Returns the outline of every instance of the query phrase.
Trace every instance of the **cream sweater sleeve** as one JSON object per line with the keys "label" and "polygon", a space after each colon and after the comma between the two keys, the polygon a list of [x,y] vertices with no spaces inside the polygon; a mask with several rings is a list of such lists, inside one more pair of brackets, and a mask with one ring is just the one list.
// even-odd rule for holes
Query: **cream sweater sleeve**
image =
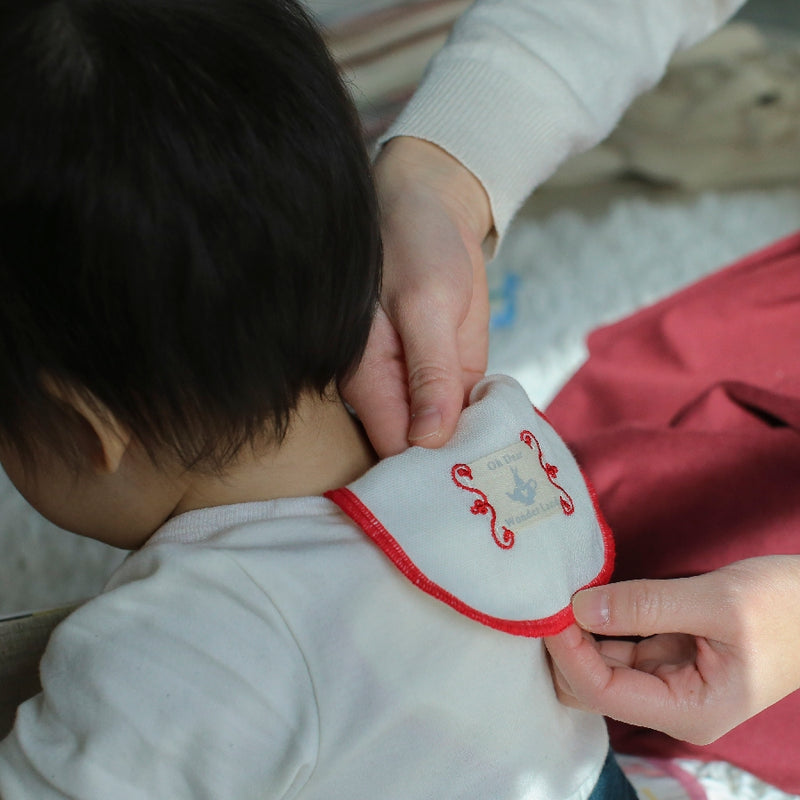
{"label": "cream sweater sleeve", "polygon": [[672,54],[702,39],[729,18],[745,0],[480,0],[457,22],[447,44],[432,61],[420,88],[382,141],[401,135],[415,136],[435,143],[456,157],[481,180],[490,197],[497,232],[501,237],[523,200],[569,156],[587,150],[607,136],[633,99],[659,81]]}

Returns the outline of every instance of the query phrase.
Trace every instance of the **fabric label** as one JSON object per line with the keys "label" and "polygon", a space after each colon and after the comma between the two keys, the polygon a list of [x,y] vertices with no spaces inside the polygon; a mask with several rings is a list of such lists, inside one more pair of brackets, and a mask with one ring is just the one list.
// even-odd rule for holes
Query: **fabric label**
{"label": "fabric label", "polygon": [[473,479],[471,485],[483,492],[494,508],[500,525],[515,531],[531,526],[553,515],[563,513],[559,492],[549,479],[538,457],[538,453],[521,440],[469,464]]}

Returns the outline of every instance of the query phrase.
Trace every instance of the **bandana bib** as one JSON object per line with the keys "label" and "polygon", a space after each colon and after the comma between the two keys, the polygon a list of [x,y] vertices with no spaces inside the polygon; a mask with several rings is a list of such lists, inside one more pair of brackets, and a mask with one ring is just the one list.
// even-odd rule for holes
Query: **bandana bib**
{"label": "bandana bib", "polygon": [[570,599],[577,590],[608,582],[613,566],[613,541],[592,492],[568,448],[512,378],[496,375],[477,384],[450,443],[437,450],[413,447],[399,455],[382,461],[348,487],[330,492],[325,496],[334,501],[417,587],[470,618],[507,633],[536,637],[555,634],[573,622]]}

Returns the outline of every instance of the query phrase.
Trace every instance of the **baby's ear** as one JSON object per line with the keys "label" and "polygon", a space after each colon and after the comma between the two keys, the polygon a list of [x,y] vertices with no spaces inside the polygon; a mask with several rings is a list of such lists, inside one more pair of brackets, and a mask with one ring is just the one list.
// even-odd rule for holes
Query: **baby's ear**
{"label": "baby's ear", "polygon": [[132,435],[129,429],[121,423],[105,404],[92,393],[87,390],[56,379],[45,373],[40,378],[42,389],[54,399],[70,408],[84,423],[84,428],[89,436],[85,448],[85,454],[96,471],[100,473],[113,473],[117,471],[131,442]]}

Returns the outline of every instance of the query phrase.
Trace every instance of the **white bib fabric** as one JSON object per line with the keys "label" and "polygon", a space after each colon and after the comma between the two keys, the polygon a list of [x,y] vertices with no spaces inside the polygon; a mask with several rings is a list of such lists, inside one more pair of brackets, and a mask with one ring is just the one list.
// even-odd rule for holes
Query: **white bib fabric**
{"label": "white bib fabric", "polygon": [[518,383],[507,376],[492,376],[478,383],[449,443],[437,450],[415,447],[382,462],[347,487],[326,494],[382,549],[400,571],[422,590],[476,621],[511,634],[536,637],[555,634],[573,622],[570,599],[577,590],[608,582],[613,568],[613,539],[574,457],[546,419],[534,408]]}

